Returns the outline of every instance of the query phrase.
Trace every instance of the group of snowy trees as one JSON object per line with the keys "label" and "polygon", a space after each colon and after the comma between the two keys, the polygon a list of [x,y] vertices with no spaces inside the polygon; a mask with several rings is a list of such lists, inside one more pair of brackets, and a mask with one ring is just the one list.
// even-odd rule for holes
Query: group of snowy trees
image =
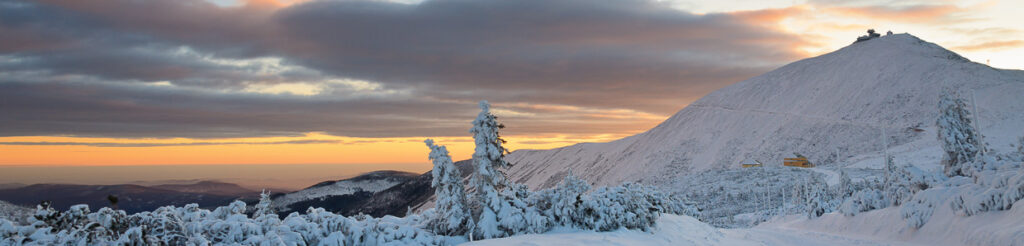
{"label": "group of snowy trees", "polygon": [[653,225],[659,214],[666,213],[696,215],[697,210],[677,197],[664,194],[651,186],[629,183],[614,187],[602,187],[591,192],[588,183],[570,174],[554,188],[533,192],[524,185],[511,182],[502,171],[512,165],[503,158],[508,151],[502,146],[505,142],[499,135],[499,129],[504,127],[490,111],[490,105],[484,100],[480,105],[481,111],[473,123],[472,132],[476,146],[473,156],[473,173],[470,181],[469,194],[465,193],[462,177],[453,163],[445,147],[434,145],[433,140],[425,140],[431,150],[430,158],[435,164],[432,172],[437,204],[434,210],[428,212],[435,216],[430,223],[434,225],[435,231],[447,235],[467,235],[470,239],[503,237],[520,234],[545,232],[556,226],[561,226],[603,231],[624,228],[645,230]]}
{"label": "group of snowy trees", "polygon": [[401,218],[394,217],[374,218],[367,216],[346,217],[319,209],[310,208],[305,214],[293,213],[282,219],[268,210],[256,210],[250,217],[245,202],[238,201],[212,210],[201,209],[195,203],[182,207],[166,206],[155,210],[128,215],[123,211],[104,208],[91,213],[87,205],[76,205],[66,212],[56,211],[43,205],[39,206],[29,225],[18,225],[6,220],[0,220],[0,244],[7,245],[198,245],[223,244],[265,245],[379,245],[393,243],[412,245],[427,245],[457,243],[465,240],[455,237],[438,236],[425,229],[424,220],[419,214]]}
{"label": "group of snowy trees", "polygon": [[[983,212],[1010,209],[1014,203],[1024,199],[1024,147],[1018,147],[1017,152],[1005,153],[997,153],[988,150],[981,141],[983,137],[972,123],[972,119],[964,101],[952,93],[945,93],[940,99],[939,105],[940,115],[937,120],[938,134],[944,153],[942,173],[926,172],[910,165],[896,165],[890,155],[886,157],[884,181],[880,183],[868,181],[860,182],[849,189],[853,191],[844,201],[838,210],[845,215],[854,216],[861,212],[893,206],[899,206],[901,215],[909,227],[918,228],[925,225],[930,218],[935,208],[939,206],[950,206],[958,215],[969,216]],[[1024,146],[1024,138],[1020,138],[1020,146]]]}
{"label": "group of snowy trees", "polygon": [[468,189],[464,186],[461,173],[454,165],[446,147],[435,145],[431,139],[425,141],[430,150],[429,158],[434,164],[432,174],[436,197],[435,207],[420,214],[412,214],[401,218],[390,216],[375,218],[364,215],[348,217],[328,212],[321,208],[310,208],[304,213],[294,212],[282,219],[273,211],[269,194],[262,193],[259,203],[251,207],[240,201],[210,210],[199,208],[196,203],[182,207],[166,206],[155,210],[128,215],[123,211],[104,207],[92,213],[87,205],[76,205],[63,212],[55,210],[45,203],[39,206],[27,225],[0,219],[0,245],[199,245],[220,244],[275,245],[446,245],[477,239],[503,237],[520,234],[545,232],[557,226],[603,231],[625,228],[647,230],[662,213],[697,215],[697,210],[677,197],[668,195],[651,186],[629,183],[613,187],[602,187],[592,191],[587,182],[570,175],[555,188],[532,192],[523,185],[510,182],[502,171],[511,165],[504,160],[505,149],[498,131],[502,126],[490,112],[490,105],[485,101],[480,104],[482,110],[470,131],[474,136],[476,147],[473,157],[474,172]]}

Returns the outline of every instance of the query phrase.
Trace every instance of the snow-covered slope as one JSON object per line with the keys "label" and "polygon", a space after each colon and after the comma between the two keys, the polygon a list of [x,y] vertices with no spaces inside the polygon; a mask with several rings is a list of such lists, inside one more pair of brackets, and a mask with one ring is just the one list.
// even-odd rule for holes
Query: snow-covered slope
{"label": "snow-covered slope", "polygon": [[[375,171],[355,177],[343,180],[323,182],[302,190],[282,195],[274,198],[272,204],[277,211],[286,212],[294,210],[292,205],[300,202],[309,203],[312,201],[329,199],[328,198],[355,194],[361,192],[365,192],[370,194],[381,191],[410,180],[418,176],[419,174],[396,171]],[[321,204],[322,205],[314,207],[328,207]]]}
{"label": "snow-covered slope", "polygon": [[0,201],[0,219],[4,219],[12,221],[21,223],[25,223],[27,218],[33,214],[34,210],[27,207],[20,206],[9,203],[4,201]]}
{"label": "snow-covered slope", "polygon": [[514,180],[534,188],[551,187],[569,171],[599,185],[617,184],[626,181],[635,181],[679,189],[678,177],[705,170],[739,168],[739,162],[747,158],[759,160],[767,165],[780,165],[782,157],[798,151],[819,165],[835,163],[875,166],[867,162],[880,162],[883,129],[891,149],[907,148],[908,152],[895,152],[897,161],[911,158],[922,163],[937,163],[941,156],[939,151],[917,151],[938,145],[933,126],[938,115],[937,105],[940,94],[947,88],[957,91],[969,100],[975,93],[982,131],[991,147],[1005,150],[1024,130],[1024,72],[1017,70],[1001,70],[971,62],[952,52],[908,34],[896,34],[857,43],[828,54],[795,62],[770,72],[729,86],[714,92],[689,105],[658,126],[643,133],[607,143],[586,143],[550,150],[522,150],[511,153],[507,158],[515,164],[508,172]]}

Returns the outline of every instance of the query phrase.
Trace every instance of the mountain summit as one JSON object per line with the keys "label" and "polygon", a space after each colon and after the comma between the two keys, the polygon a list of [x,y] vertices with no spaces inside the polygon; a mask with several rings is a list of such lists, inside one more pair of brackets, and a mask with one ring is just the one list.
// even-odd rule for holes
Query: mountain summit
{"label": "mountain summit", "polygon": [[951,51],[908,34],[893,34],[855,43],[831,53],[798,61],[764,74],[729,86],[711,93],[686,107],[662,123],[644,133],[605,143],[585,143],[549,150],[522,150],[511,153],[508,159],[516,165],[509,172],[513,179],[534,188],[550,187],[562,179],[569,171],[599,185],[607,185],[630,181],[647,183],[671,187],[679,177],[704,170],[740,168],[739,162],[747,158],[759,160],[769,166],[780,166],[783,157],[797,153],[820,165],[876,165],[886,145],[898,160],[903,156],[914,155],[914,160],[930,160],[935,164],[941,158],[934,126],[938,114],[937,103],[943,90],[952,90],[969,100],[975,95],[984,139],[993,148],[1005,148],[1024,132],[1024,102],[1017,97],[1024,94],[1024,71],[996,69],[970,61]]}

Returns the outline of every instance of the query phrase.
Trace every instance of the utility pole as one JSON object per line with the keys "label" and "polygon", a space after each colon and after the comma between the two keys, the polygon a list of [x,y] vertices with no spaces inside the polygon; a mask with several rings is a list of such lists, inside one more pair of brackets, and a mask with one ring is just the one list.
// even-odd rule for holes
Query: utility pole
{"label": "utility pole", "polygon": [[786,215],[787,212],[786,207],[787,204],[786,203],[788,202],[786,198],[786,189],[784,186],[782,189],[782,206],[781,211],[782,209],[782,215]]}
{"label": "utility pole", "polygon": [[973,113],[974,123],[978,139],[979,139],[979,146],[982,155],[986,154],[985,141],[984,143],[983,134],[981,133],[980,122],[978,116],[980,112],[979,112],[977,108],[976,96],[976,90],[972,89],[972,97]]}
{"label": "utility pole", "polygon": [[838,147],[835,147],[835,152],[836,158],[835,162],[839,165],[841,165],[840,162],[840,152]]}
{"label": "utility pole", "polygon": [[881,138],[884,157],[883,163],[884,163],[889,160],[888,159],[889,154],[888,151],[888,145],[887,136],[884,127],[881,127],[881,134],[882,140]]}

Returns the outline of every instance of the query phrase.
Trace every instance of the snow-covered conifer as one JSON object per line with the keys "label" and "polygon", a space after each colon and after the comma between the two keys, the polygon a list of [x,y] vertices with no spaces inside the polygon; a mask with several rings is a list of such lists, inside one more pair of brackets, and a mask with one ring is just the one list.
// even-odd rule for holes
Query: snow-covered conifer
{"label": "snow-covered conifer", "polygon": [[263,215],[267,215],[275,213],[272,207],[270,195],[269,191],[264,190],[264,191],[260,193],[260,198],[259,202],[255,206],[255,211],[252,218],[257,218]]}
{"label": "snow-covered conifer", "polygon": [[934,210],[949,194],[945,187],[940,189],[932,189],[917,193],[908,201],[901,206],[900,213],[909,227],[914,228],[919,228],[928,222]]}
{"label": "snow-covered conifer", "polygon": [[851,196],[854,191],[854,185],[848,173],[844,169],[840,169],[840,181],[838,189],[839,193],[839,197],[843,198]]}
{"label": "snow-covered conifer", "polygon": [[499,136],[499,129],[505,127],[497,122],[497,117],[490,112],[490,104],[486,101],[480,101],[481,111],[472,123],[473,127],[468,131],[474,135],[475,150],[472,156],[475,171],[472,177],[472,185],[474,189],[474,200],[471,206],[473,217],[476,225],[473,231],[481,238],[493,238],[508,235],[506,228],[502,228],[502,219],[513,219],[509,217],[502,217],[498,214],[514,217],[522,213],[514,213],[517,211],[501,211],[505,208],[513,208],[508,204],[513,197],[503,197],[503,192],[509,184],[503,170],[511,165],[502,158],[508,151],[501,145],[506,142]]}
{"label": "snow-covered conifer", "polygon": [[435,145],[433,140],[429,139],[424,141],[431,150],[428,158],[433,162],[433,168],[431,172],[433,178],[431,185],[435,190],[436,201],[435,206],[435,216],[431,222],[431,228],[437,233],[443,235],[461,235],[467,231],[465,224],[468,220],[469,214],[468,214],[464,188],[461,172],[455,166],[445,146]]}
{"label": "snow-covered conifer", "polygon": [[826,193],[826,187],[822,185],[818,184],[812,184],[807,187],[808,188],[808,192],[805,197],[804,204],[807,212],[808,218],[812,218],[819,217],[825,213],[829,212],[828,203],[828,198]]}
{"label": "snow-covered conifer", "polygon": [[883,208],[889,205],[882,192],[875,189],[865,189],[854,192],[849,198],[848,196],[839,207],[839,212],[846,216],[854,216],[862,212]]}
{"label": "snow-covered conifer", "polygon": [[583,202],[583,197],[590,188],[590,185],[585,181],[577,177],[570,172],[553,190],[553,194],[550,201],[552,206],[548,212],[555,223],[559,223],[560,225],[567,226],[579,223],[579,221],[573,221],[580,217],[581,210],[581,206]]}
{"label": "snow-covered conifer", "polygon": [[983,146],[980,145],[977,133],[972,124],[970,113],[962,99],[956,97],[949,92],[945,92],[940,99],[939,104],[940,115],[937,120],[938,132],[938,137],[942,145],[945,155],[943,159],[944,165],[944,171],[947,176],[966,176],[970,174],[965,165],[966,164],[974,161],[980,150]]}

